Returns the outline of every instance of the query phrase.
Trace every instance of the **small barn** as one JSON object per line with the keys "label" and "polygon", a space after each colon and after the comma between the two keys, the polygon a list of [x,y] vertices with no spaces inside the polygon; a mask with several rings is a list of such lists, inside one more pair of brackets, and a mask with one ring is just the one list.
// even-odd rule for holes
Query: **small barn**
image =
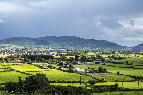
{"label": "small barn", "polygon": [[77,72],[85,72],[85,70],[80,68],[74,68],[74,71]]}
{"label": "small barn", "polygon": [[43,63],[45,64],[42,64],[42,66],[49,66],[51,64],[47,63]]}
{"label": "small barn", "polygon": [[69,69],[67,68],[61,68],[62,71],[69,71]]}
{"label": "small barn", "polygon": [[85,62],[86,65],[93,65],[93,62]]}

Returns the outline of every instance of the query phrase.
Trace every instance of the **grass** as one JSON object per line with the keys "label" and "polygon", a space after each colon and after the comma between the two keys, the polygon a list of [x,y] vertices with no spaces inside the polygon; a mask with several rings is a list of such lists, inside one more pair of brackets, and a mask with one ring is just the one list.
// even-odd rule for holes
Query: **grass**
{"label": "grass", "polygon": [[[45,73],[46,75],[49,80],[53,80],[58,81],[58,80],[63,81],[80,81],[80,75],[75,73],[71,73],[65,72],[59,70],[53,69],[48,70],[50,71],[43,71],[44,75]],[[92,80],[94,79],[88,76],[82,75],[81,76],[82,81],[88,82],[86,81],[90,80]]]}
{"label": "grass", "polygon": [[111,92],[97,93],[93,93],[90,95],[143,95],[143,91],[113,91],[115,92]]}
{"label": "grass", "polygon": [[[12,69],[16,70],[30,74],[35,75],[37,73],[39,73],[46,74],[47,78],[51,81],[55,81],[53,80],[58,81],[58,80],[61,81],[80,81],[80,75],[82,79],[82,81],[88,82],[86,81],[90,80],[95,80],[89,76],[82,75],[74,73],[70,73],[61,71],[56,69],[42,69],[30,64],[26,64],[20,63],[16,64],[12,63],[12,64],[4,63],[4,65],[6,64],[6,67],[10,67]],[[0,72],[0,81],[3,82],[13,81],[17,81],[18,76],[21,76],[25,78],[25,73],[24,75],[20,73],[14,72],[14,71],[12,72]],[[40,63],[34,63],[37,64],[42,64]]]}
{"label": "grass", "polygon": [[[88,67],[98,69],[100,67],[106,68],[108,72],[117,73],[119,70],[120,74],[135,76],[143,76],[143,72],[142,74],[143,70],[143,69],[139,69],[127,68],[123,68],[113,67],[105,65],[99,64],[95,64],[97,65],[74,65],[74,67],[79,68],[88,69]],[[107,64],[107,63],[106,62],[106,64]]]}
{"label": "grass", "polygon": [[4,58],[8,56],[9,55],[1,55],[0,53],[0,57],[3,57]]}
{"label": "grass", "polygon": [[55,85],[68,86],[73,86],[80,87],[84,87],[86,85],[83,83],[82,82],[80,86],[80,83],[50,83],[50,85]]}
{"label": "grass", "polygon": [[0,69],[0,72],[5,71],[2,69]]}
{"label": "grass", "polygon": [[18,82],[18,78],[19,76],[22,77],[23,81],[27,76],[27,75],[19,73],[19,72],[12,71],[10,72],[0,72],[0,83],[3,83],[11,81],[14,82]]}
{"label": "grass", "polygon": [[[94,85],[113,85],[117,83],[118,83],[119,87],[122,87],[132,89],[138,89],[142,88],[143,90],[143,82],[140,82],[139,88],[138,86],[138,82],[136,81],[134,82],[123,82],[123,84],[122,86],[122,82],[109,82],[97,83]],[[55,85],[68,86],[68,85],[73,86],[79,87],[83,87],[86,85],[83,83],[82,82],[80,86],[80,83],[51,83],[51,85]],[[87,85],[89,85],[88,83]]]}
{"label": "grass", "polygon": [[128,76],[122,75],[113,74],[109,73],[96,73],[92,74],[88,74],[98,79],[103,79],[104,77],[104,81],[112,82],[123,81],[133,81],[134,79]]}
{"label": "grass", "polygon": [[41,71],[43,70],[33,65],[26,64],[22,64],[20,65],[7,66],[10,67],[12,69],[18,70],[21,71],[25,71],[23,72],[28,71]]}
{"label": "grass", "polygon": [[[46,74],[47,78],[51,81],[80,81],[80,75],[82,81],[87,82],[90,80],[95,80],[92,77],[78,74],[74,73],[64,72],[56,69],[52,69],[46,68],[48,69],[42,69],[30,64],[16,63],[2,63],[1,65],[0,63],[0,68],[10,67],[12,69],[18,70],[24,72],[34,75],[37,73],[41,73]],[[141,69],[122,68],[117,67],[113,67],[105,65],[99,64],[95,64],[97,65],[74,65],[75,68],[79,68],[88,69],[89,67],[92,68],[98,69],[98,67],[102,67],[108,69],[106,70],[113,73],[101,73],[100,75],[99,73],[89,74],[92,76],[98,79],[101,79],[103,78],[108,82],[104,83],[98,83],[95,85],[101,85],[114,84],[117,82],[115,81],[120,81],[124,80],[125,81],[129,81],[134,80],[130,77],[128,76],[124,76],[126,75],[143,76],[143,70]],[[21,76],[24,80],[27,75],[18,72],[12,71],[10,72],[0,72],[0,83],[2,83],[10,81],[18,81],[18,77]],[[138,89],[138,87],[137,82],[124,82],[124,87],[127,88],[134,88]],[[118,70],[120,73],[125,75],[120,75],[114,74],[115,72],[116,74]],[[141,81],[139,89],[140,88],[143,88],[143,84]],[[120,87],[122,86],[122,83],[120,82],[118,82]],[[35,64],[41,65],[43,63],[32,63]],[[2,69],[0,69],[0,70],[4,70]],[[77,83],[76,85],[78,85]]]}
{"label": "grass", "polygon": [[140,57],[134,57],[121,60],[120,61],[120,62],[124,62],[124,64],[127,60],[129,63],[133,63],[133,65],[137,65],[142,64],[143,66],[143,57],[142,56]]}
{"label": "grass", "polygon": [[143,82],[140,82],[140,85],[138,87],[138,82],[136,81],[134,82],[123,82],[123,86],[122,87],[122,82],[109,82],[97,83],[94,85],[115,85],[113,84],[118,83],[119,87],[121,87],[133,89],[141,89],[142,88],[143,90]]}
{"label": "grass", "polygon": [[87,55],[97,55],[93,52],[88,52]]}

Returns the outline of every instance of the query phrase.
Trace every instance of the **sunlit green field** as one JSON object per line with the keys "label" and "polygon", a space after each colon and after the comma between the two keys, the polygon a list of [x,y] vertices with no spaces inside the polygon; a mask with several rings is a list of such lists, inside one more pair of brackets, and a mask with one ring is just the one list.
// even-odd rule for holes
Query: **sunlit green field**
{"label": "sunlit green field", "polygon": [[[74,65],[74,67],[79,68],[88,69],[90,67],[91,68],[95,68],[96,69],[100,67],[106,68],[108,72],[117,73],[119,70],[120,74],[135,76],[143,76],[143,72],[142,74],[143,70],[143,69],[139,69],[127,68],[123,68],[113,67],[105,65],[99,64],[95,64],[97,65]],[[107,62],[106,64],[108,64]]]}
{"label": "sunlit green field", "polygon": [[7,55],[0,55],[0,57],[4,57],[3,58],[7,57]]}
{"label": "sunlit green field", "polygon": [[[132,89],[143,89],[143,82],[140,82],[138,87],[138,82],[136,81],[134,82],[123,82],[123,84],[122,86],[122,82],[109,82],[97,83],[94,85],[113,85],[117,83],[118,83],[119,87],[122,87]],[[82,82],[80,86],[80,83],[51,83],[51,85],[56,85],[69,86],[67,85],[79,87],[83,87],[86,85],[83,83]],[[86,84],[89,86],[90,86],[90,84]]]}
{"label": "sunlit green field", "polygon": [[142,64],[143,66],[143,56],[139,56],[141,57],[135,57],[126,59],[120,60],[120,62],[124,62],[128,61],[129,63],[133,63],[133,65],[141,65]]}
{"label": "sunlit green field", "polygon": [[87,82],[89,80],[93,80],[93,78],[89,76],[82,75],[74,73],[70,73],[61,71],[60,70],[52,69],[42,69],[33,65],[20,63],[14,64],[15,63],[10,64],[12,63],[4,63],[0,65],[2,68],[4,64],[5,68],[10,67],[8,68],[12,69],[16,71],[7,71],[4,70],[6,69],[0,69],[2,71],[4,71],[6,72],[0,72],[0,83],[11,81],[18,81],[18,77],[21,76],[23,80],[27,75],[22,73],[16,72],[17,71],[23,72],[28,74],[35,75],[37,73],[39,73],[46,74],[47,78],[51,81],[80,81],[80,75],[82,80],[82,81]]}
{"label": "sunlit green field", "polygon": [[108,92],[100,93],[94,93],[90,95],[143,95],[143,91],[116,91],[112,92]]}
{"label": "sunlit green field", "polygon": [[[37,73],[41,73],[45,74],[50,81],[80,81],[80,75],[81,77],[81,81],[83,82],[87,82],[90,80],[94,80],[92,77],[95,77],[97,79],[103,79],[103,77],[105,81],[108,81],[103,83],[97,83],[94,85],[112,85],[116,83],[116,81],[119,85],[119,87],[121,87],[135,89],[143,88],[143,84],[141,81],[139,86],[138,88],[138,83],[137,81],[133,82],[124,82],[122,87],[122,82],[118,82],[121,81],[134,81],[134,79],[125,75],[139,76],[143,76],[143,69],[124,68],[120,68],[121,67],[128,66],[130,65],[121,64],[121,65],[119,68],[119,65],[118,64],[106,63],[106,65],[99,64],[89,65],[74,65],[75,68],[81,68],[85,69],[92,68],[98,69],[100,67],[106,68],[109,73],[87,73],[88,76],[78,74],[74,73],[64,72],[56,69],[52,69],[46,68],[45,70],[33,65],[42,65],[43,63],[24,64],[22,64],[24,63],[0,63],[0,83],[2,83],[10,81],[17,82],[19,76],[22,77],[23,81],[28,75],[24,74],[22,74],[25,73],[32,75],[34,75]],[[59,83],[55,84],[52,85],[62,85],[64,86],[69,85],[82,86],[80,87],[84,86],[84,84],[80,85],[79,83],[75,84],[77,83]],[[119,70],[120,74],[124,74],[122,75],[118,75],[116,74]],[[59,67],[55,65],[54,65],[52,66]],[[113,66],[108,66],[108,65],[112,65]],[[20,72],[15,72],[17,71],[21,71]],[[116,67],[111,67],[114,66]],[[13,71],[10,70],[12,69]],[[23,72],[23,73],[20,73],[21,72]]]}
{"label": "sunlit green field", "polygon": [[18,82],[18,77],[22,77],[22,79],[24,79],[28,76],[27,75],[19,73],[19,72],[12,71],[10,72],[0,72],[0,83],[3,83],[11,81],[12,82]]}
{"label": "sunlit green field", "polygon": [[33,65],[25,64],[21,64],[19,65],[8,66],[6,67],[11,67],[9,68],[21,71],[26,71],[24,72],[31,71],[41,71],[43,70]]}
{"label": "sunlit green field", "polygon": [[[44,75],[45,73],[46,75],[49,79],[50,80],[54,80],[59,81],[57,80],[62,81],[80,81],[80,75],[75,73],[61,72],[63,71],[53,69],[48,71],[43,71]],[[87,82],[88,80],[92,80],[94,79],[88,76],[81,75],[81,77],[82,81]]]}
{"label": "sunlit green field", "polygon": [[143,88],[143,82],[139,82],[139,87],[138,85],[138,81],[134,81],[136,82],[123,82],[123,84],[122,86],[122,82],[109,82],[97,83],[94,85],[115,85],[113,84],[118,83],[119,87],[121,87],[133,89],[138,89]]}
{"label": "sunlit green field", "polygon": [[102,79],[104,78],[104,81],[112,82],[123,81],[133,81],[134,79],[128,76],[122,75],[113,74],[109,73],[96,73],[92,74],[88,74],[96,78],[101,80]]}

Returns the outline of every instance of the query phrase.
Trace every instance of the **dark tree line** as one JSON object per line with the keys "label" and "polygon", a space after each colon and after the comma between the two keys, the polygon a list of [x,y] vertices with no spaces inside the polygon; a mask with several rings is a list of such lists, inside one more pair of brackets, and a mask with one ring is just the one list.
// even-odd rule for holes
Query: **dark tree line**
{"label": "dark tree line", "polygon": [[54,59],[54,57],[50,55],[23,55],[22,58],[24,58],[24,62],[30,62],[28,61],[35,62],[35,61],[38,62],[42,62],[50,59]]}

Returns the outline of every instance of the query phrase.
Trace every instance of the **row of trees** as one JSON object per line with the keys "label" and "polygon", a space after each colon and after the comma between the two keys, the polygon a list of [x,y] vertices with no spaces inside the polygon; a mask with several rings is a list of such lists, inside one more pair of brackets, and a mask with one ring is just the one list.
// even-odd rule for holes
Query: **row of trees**
{"label": "row of trees", "polygon": [[11,93],[20,94],[24,93],[31,94],[33,93],[33,95],[48,95],[46,94],[50,95],[49,94],[53,95],[57,94],[58,95],[76,95],[81,94],[86,95],[84,94],[88,95],[89,94],[87,90],[80,87],[66,86],[68,87],[58,86],[54,86],[50,85],[50,82],[47,77],[43,74],[35,74],[37,75],[33,75],[25,78],[27,79],[23,81],[22,81],[21,77],[19,77],[19,81],[17,82],[7,82],[3,85],[5,85],[3,89]]}

